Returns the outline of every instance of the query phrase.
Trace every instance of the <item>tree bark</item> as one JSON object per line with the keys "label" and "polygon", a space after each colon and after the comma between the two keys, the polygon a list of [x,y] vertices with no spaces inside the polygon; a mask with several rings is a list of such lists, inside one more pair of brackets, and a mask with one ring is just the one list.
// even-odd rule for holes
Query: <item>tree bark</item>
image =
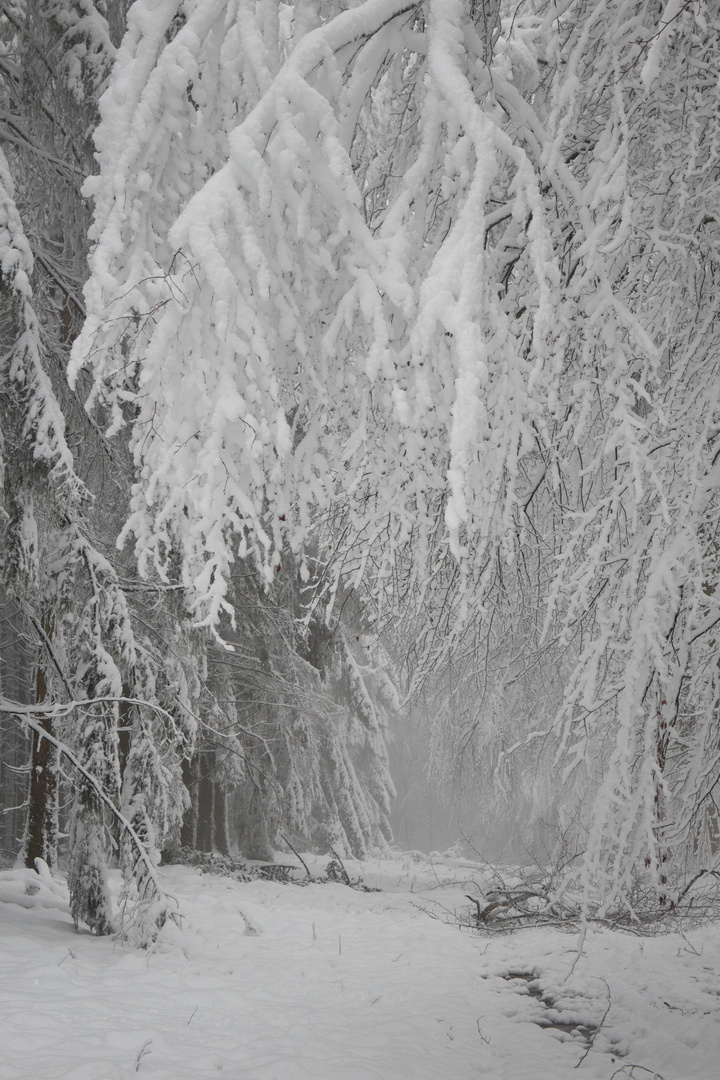
{"label": "tree bark", "polygon": [[[34,870],[36,858],[41,858],[50,866],[57,865],[58,800],[57,779],[57,752],[52,743],[34,731],[32,741],[30,780],[25,849],[25,865]],[[47,683],[45,669],[39,664],[36,679],[36,702],[41,703],[47,699]],[[47,733],[53,735],[51,718],[41,716],[37,719]]]}
{"label": "tree bark", "polygon": [[190,798],[190,806],[184,816],[181,828],[181,846],[195,850],[197,833],[197,815],[198,759],[196,754],[190,759],[183,759],[182,764],[182,779]]}
{"label": "tree bark", "polygon": [[213,795],[212,766],[213,756],[206,752],[198,755],[197,817],[197,825],[196,846],[199,851],[208,852],[213,851]]}
{"label": "tree bark", "polygon": [[220,784],[216,782],[212,785],[214,790],[213,807],[213,817],[214,849],[226,856],[230,854],[227,800],[226,793]]}

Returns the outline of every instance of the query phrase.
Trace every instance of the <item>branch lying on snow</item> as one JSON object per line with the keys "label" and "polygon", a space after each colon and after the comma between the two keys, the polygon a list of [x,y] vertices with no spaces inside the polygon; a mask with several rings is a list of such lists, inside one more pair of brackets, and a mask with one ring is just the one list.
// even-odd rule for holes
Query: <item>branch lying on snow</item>
{"label": "branch lying on snow", "polygon": [[46,719],[65,715],[77,708],[101,703],[116,702],[127,702],[146,705],[168,716],[160,707],[133,699],[108,697],[67,703],[47,707],[42,705],[33,706],[0,699],[0,713],[11,715],[35,732],[42,739],[47,739],[78,771],[90,784],[101,801],[110,811],[129,837],[137,853],[137,860],[144,867],[148,881],[152,886],[158,899],[170,901],[178,908],[177,901],[165,892],[160,882],[157,869],[146,848],[130,821],[125,817],[105,791],[99,780],[85,768],[76,755],[66,744],[48,732],[34,716],[41,716]]}
{"label": "branch lying on snow", "polygon": [[328,865],[328,877],[333,876],[348,886],[352,885],[348,874],[341,857],[331,845],[330,850],[334,858]]}
{"label": "branch lying on snow", "polygon": [[494,899],[481,908],[480,901],[466,893],[467,898],[476,905],[477,911],[476,919],[478,924],[485,923],[493,912],[499,909],[504,910],[515,906],[521,910],[523,902],[531,898],[537,898],[545,901],[551,914],[556,917],[558,913],[557,910],[553,910],[554,906],[546,894],[533,891],[521,891],[510,889],[504,890],[495,890],[496,895],[502,898]]}
{"label": "branch lying on snow", "polygon": [[[579,896],[565,898],[549,889],[538,891],[522,890],[510,887],[493,889],[484,896],[464,895],[475,906],[471,926],[496,932],[508,932],[521,927],[557,926],[576,927],[589,923],[642,936],[650,936],[660,932],[673,930],[680,933],[680,919],[691,919],[696,922],[705,918],[717,918],[720,911],[720,895],[702,897],[697,906],[693,906],[694,896],[683,909],[680,904],[694,884],[705,875],[720,879],[720,871],[702,871],[693,878],[681,892],[676,906],[671,910],[657,906],[657,895],[649,889],[646,904],[641,897],[632,907],[600,914],[583,913]],[[531,902],[542,900],[545,906],[539,907]],[[469,921],[467,916],[460,920],[466,926]]]}
{"label": "branch lying on snow", "polygon": [[296,849],[283,833],[279,833],[283,840],[291,849],[305,869],[308,880],[311,880],[312,876],[306,862],[305,861]]}
{"label": "branch lying on snow", "polygon": [[[665,1080],[662,1076],[654,1070],[637,1064],[633,1064],[627,1063],[613,1073],[610,1080],[614,1080],[615,1077],[625,1077],[629,1080]],[[640,1071],[636,1074],[635,1069]]]}
{"label": "branch lying on snow", "polygon": [[588,1044],[583,1054],[574,1067],[575,1069],[579,1068],[589,1054],[594,1044],[596,1038],[603,1026],[612,1006],[611,994],[609,985],[604,978],[600,980],[605,984],[607,995],[607,1006],[601,1019],[598,1025],[590,1035],[588,1039]]}

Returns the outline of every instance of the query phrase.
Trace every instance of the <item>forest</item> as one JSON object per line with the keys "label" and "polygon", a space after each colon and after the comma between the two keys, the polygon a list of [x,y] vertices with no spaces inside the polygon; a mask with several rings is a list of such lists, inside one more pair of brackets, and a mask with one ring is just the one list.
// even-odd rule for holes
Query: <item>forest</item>
{"label": "forest", "polygon": [[152,942],[174,909],[157,867],[186,849],[264,860],[295,849],[358,858],[390,852],[399,790],[409,807],[407,764],[412,759],[424,790],[456,793],[472,805],[476,842],[497,854],[522,846],[559,860],[589,914],[672,909],[697,875],[720,880],[720,605],[716,591],[720,557],[720,8],[704,0],[5,0],[0,3],[0,865],[63,867],[74,921],[103,936],[119,929],[108,886],[108,867],[123,872],[122,935],[139,946]]}

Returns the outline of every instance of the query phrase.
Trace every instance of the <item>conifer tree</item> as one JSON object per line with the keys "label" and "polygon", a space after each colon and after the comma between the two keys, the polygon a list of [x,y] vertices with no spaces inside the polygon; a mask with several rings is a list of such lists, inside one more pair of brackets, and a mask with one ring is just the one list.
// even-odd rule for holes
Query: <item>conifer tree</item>
{"label": "conifer tree", "polygon": [[[346,852],[386,843],[389,779],[379,714],[361,709],[365,735],[349,731],[354,722],[332,699],[331,667],[321,671],[303,659],[305,608],[248,583],[231,583],[243,617],[223,629],[224,638],[259,665],[250,675],[240,662],[227,671],[225,646],[211,646],[204,630],[190,628],[175,569],[138,581],[131,557],[114,549],[134,472],[123,432],[112,443],[79,406],[88,384],[81,374],[75,395],[64,380],[68,352],[85,315],[80,287],[85,275],[88,219],[80,188],[93,169],[92,140],[97,104],[125,26],[125,3],[52,0],[5,11],[2,23],[6,51],[3,90],[11,116],[5,130],[12,149],[4,175],[7,219],[4,268],[15,328],[4,355],[15,358],[2,418],[6,447],[5,611],[13,598],[38,653],[36,699],[48,705],[41,714],[29,688],[15,700],[3,699],[3,716],[15,715],[53,766],[56,753],[77,779],[68,829],[68,878],[73,916],[101,934],[116,926],[107,883],[107,861],[117,856],[126,882],[121,906],[124,933],[141,944],[153,940],[172,908],[155,869],[161,846],[176,843],[188,800],[180,764],[192,756],[199,720],[204,734],[195,760],[213,761],[203,772],[202,800],[209,791],[214,822],[206,837],[203,807],[192,807],[186,824],[195,843],[227,850],[232,841],[269,855],[284,830],[311,840],[329,816],[333,841]],[[26,860],[54,859],[54,771],[35,759]],[[133,42],[139,24],[156,48],[170,48],[188,21],[182,5],[163,5],[145,22],[140,8],[130,18],[127,41]],[[206,99],[212,120],[208,164],[196,156],[197,187],[214,167],[214,145],[223,152],[237,102],[221,84]],[[170,111],[198,113],[198,104],[156,78],[156,90]],[[205,31],[218,21],[212,5],[205,5],[198,25],[210,54],[223,46],[217,27],[207,42]],[[161,124],[149,156],[167,154],[168,133]],[[177,176],[169,163],[163,174],[183,190],[187,162],[179,162]],[[141,421],[129,400],[122,408],[130,433]],[[35,818],[48,835],[34,844]],[[243,718],[238,728],[232,702],[240,702]],[[217,76],[238,82],[225,64]],[[340,747],[339,755],[323,751],[326,742]],[[193,767],[184,766],[192,793]]]}
{"label": "conifer tree", "polygon": [[[109,410],[113,431],[128,423],[137,476],[124,535],[133,536],[141,569],[183,582],[195,622],[217,631],[236,614],[230,582],[236,561],[253,560],[268,582],[285,572],[287,550],[327,605],[347,585],[368,590],[380,627],[413,610],[413,684],[449,660],[468,655],[468,679],[487,676],[488,688],[467,720],[465,745],[491,746],[504,755],[545,735],[568,778],[583,768],[589,843],[582,880],[601,908],[628,896],[635,868],[647,866],[661,903],[671,902],[667,860],[711,841],[718,775],[715,635],[717,384],[712,280],[716,271],[717,12],[701,0],[573,0],[561,10],[543,0],[516,7],[457,0],[367,0],[353,5],[136,2],[101,107],[88,317],[75,349],[72,372],[91,372],[90,402]],[[504,685],[526,685],[541,656],[558,672],[544,713],[499,710]],[[329,552],[319,567],[306,561],[313,544]],[[502,642],[512,641],[513,665],[498,663]]]}
{"label": "conifer tree", "polygon": [[[169,635],[166,654],[140,638],[117,571],[101,549],[114,541],[111,524],[118,507],[108,502],[106,461],[111,457],[118,477],[123,453],[110,449],[69,392],[63,368],[83,310],[79,296],[87,220],[78,189],[91,162],[87,127],[95,115],[95,95],[113,57],[108,28],[101,6],[58,2],[4,12],[4,90],[9,111],[5,129],[12,157],[0,159],[0,222],[4,329],[1,416],[3,443],[3,569],[6,599],[16,603],[15,631],[29,633],[37,644],[36,700],[44,710],[23,708],[23,702],[3,701],[3,712],[31,728],[34,738],[25,851],[28,866],[38,857],[54,863],[57,825],[57,753],[79,773],[70,823],[68,878],[73,916],[101,934],[115,927],[106,880],[109,825],[113,816],[122,823],[121,863],[134,918],[126,920],[125,930],[143,944],[151,940],[170,910],[152,865],[157,832],[165,833],[185,809],[179,774],[179,756],[190,748],[195,722],[174,676],[172,701],[162,709],[163,685],[184,655]],[[122,793],[118,722],[123,698],[128,702],[130,737],[125,757],[132,763],[142,754],[148,771],[138,783],[134,768],[127,769]],[[152,719],[131,717],[145,707],[155,707]],[[72,423],[77,452],[70,451],[67,432]],[[109,495],[122,499],[122,480]],[[24,229],[19,206],[31,228]]]}

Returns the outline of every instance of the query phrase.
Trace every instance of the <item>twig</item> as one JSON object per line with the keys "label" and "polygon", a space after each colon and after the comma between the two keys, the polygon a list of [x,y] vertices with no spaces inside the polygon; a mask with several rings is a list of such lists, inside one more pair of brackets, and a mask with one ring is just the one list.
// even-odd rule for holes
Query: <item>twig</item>
{"label": "twig", "polygon": [[567,981],[574,973],[576,967],[583,953],[587,932],[587,919],[583,918],[580,925],[579,936],[577,951],[575,958],[568,973],[563,981],[567,982]]}
{"label": "twig", "polygon": [[351,887],[351,882],[348,874],[343,862],[341,858],[334,848],[330,847],[331,852],[336,861],[340,867],[344,876],[346,885]]}
{"label": "twig", "polygon": [[700,951],[695,948],[687,937],[683,930],[681,926],[677,926],[677,931],[681,937],[685,942],[689,949],[693,953],[697,956],[701,956],[704,948],[702,945]]}
{"label": "twig", "polygon": [[478,924],[480,923],[482,918],[480,904],[479,900],[473,897],[468,894],[465,894],[468,899],[476,906],[477,911],[476,920]]}
{"label": "twig", "polygon": [[588,1044],[585,1051],[575,1066],[577,1070],[588,1055],[593,1046],[596,1037],[603,1026],[611,1007],[611,994],[609,985],[605,979],[601,977],[600,981],[604,982],[607,992],[607,997],[608,1003],[602,1018],[592,1034],[588,1040]]}
{"label": "twig", "polygon": [[[640,1065],[627,1063],[613,1073],[610,1080],[614,1080],[615,1076],[624,1075],[630,1078],[630,1080],[640,1080],[634,1076],[634,1069],[640,1069],[650,1077],[650,1080],[665,1080],[660,1074],[653,1070]],[[630,1068],[630,1073],[625,1071]]]}
{"label": "twig", "polygon": [[293,845],[284,834],[280,833],[281,837],[290,848],[302,864],[305,869],[308,879],[311,879],[312,876],[306,863],[302,857]]}
{"label": "twig", "polygon": [[678,896],[677,905],[679,906],[682,900],[693,885],[703,876],[707,874],[720,879],[720,872],[715,870],[701,869],[691,880]]}
{"label": "twig", "polygon": [[143,1057],[151,1053],[150,1047],[153,1040],[151,1039],[146,1041],[140,1049],[136,1057],[135,1072],[139,1072],[140,1065]]}

